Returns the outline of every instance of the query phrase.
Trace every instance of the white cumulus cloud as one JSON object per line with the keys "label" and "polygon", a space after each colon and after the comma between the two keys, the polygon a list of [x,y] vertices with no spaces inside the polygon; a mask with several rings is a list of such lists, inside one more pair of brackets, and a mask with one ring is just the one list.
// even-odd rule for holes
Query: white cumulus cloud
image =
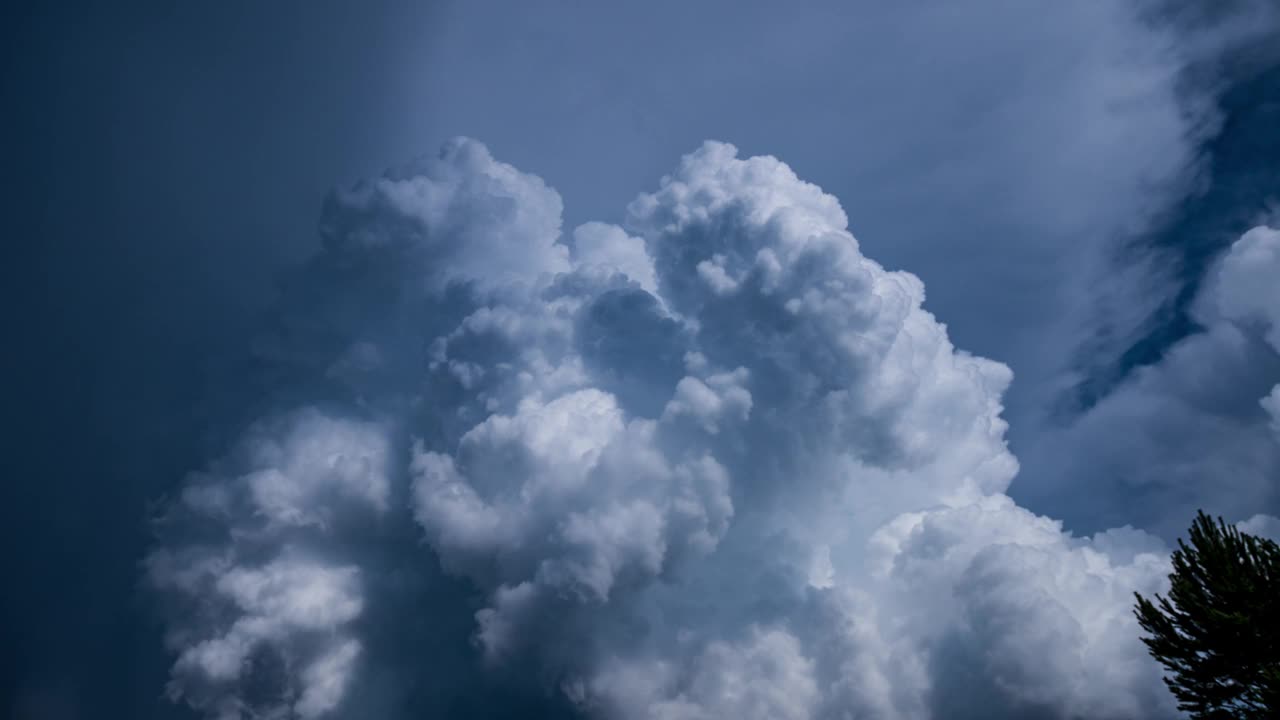
{"label": "white cumulus cloud", "polygon": [[[890,271],[863,255],[838,201],[773,157],[740,158],[732,145],[708,141],[632,204],[621,228],[592,222],[562,234],[560,197],[537,179],[496,161],[475,141],[457,140],[440,154],[333,197],[325,210],[323,251],[295,280],[263,356],[281,368],[280,411],[253,423],[226,457],[192,478],[163,521],[149,576],[168,602],[175,694],[214,717],[341,715],[354,687],[372,682],[369,622],[415,624],[408,618],[368,618],[366,608],[404,585],[398,578],[436,563],[466,594],[438,594],[468,616],[473,646],[463,659],[421,646],[405,677],[452,663],[495,678],[528,677],[580,716],[607,718],[1164,718],[1176,715],[1131,614],[1132,593],[1162,591],[1169,562],[1163,541],[1127,526],[1080,538],[1017,505],[1005,494],[1019,469],[1005,442],[1002,397],[1013,377],[1008,367],[954,348],[943,325],[922,307],[925,287],[910,272]],[[1233,318],[1257,315],[1253,292],[1230,302]]]}

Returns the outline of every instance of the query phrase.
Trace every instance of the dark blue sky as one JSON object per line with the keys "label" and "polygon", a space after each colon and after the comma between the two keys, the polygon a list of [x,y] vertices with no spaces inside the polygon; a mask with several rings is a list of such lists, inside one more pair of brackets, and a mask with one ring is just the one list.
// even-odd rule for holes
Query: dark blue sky
{"label": "dark blue sky", "polygon": [[[188,472],[216,454],[252,415],[242,364],[282,270],[313,252],[324,193],[435,149],[455,134],[480,138],[499,159],[542,177],[564,197],[566,230],[586,220],[623,221],[627,204],[706,138],[734,142],[743,155],[772,154],[840,200],[866,256],[924,279],[928,309],[947,325],[956,346],[1012,365],[1016,380],[1006,399],[1014,449],[1024,464],[1010,495],[1085,532],[1128,522],[1164,535],[1184,524],[1185,504],[1150,489],[1095,482],[1089,500],[1057,468],[1062,454],[1088,454],[1072,424],[1141,366],[1159,365],[1167,350],[1198,327],[1189,314],[1207,267],[1240,233],[1273,214],[1280,154],[1275,134],[1280,84],[1266,28],[1215,24],[1201,17],[1144,25],[1109,10],[1048,10],[1001,2],[899,9],[826,2],[786,13],[767,3],[408,3],[279,2],[16,4],[6,8],[3,77],[6,152],[4,306],[10,328],[0,545],[5,583],[0,619],[0,718],[183,717],[162,695],[169,666],[153,601],[139,586],[139,563],[153,540],[148,519]],[[1278,498],[1265,488],[1247,501],[1274,514]],[[449,642],[464,648],[469,609]],[[1246,508],[1227,498],[1219,508],[1239,516]],[[1259,475],[1276,470],[1265,458],[1250,465]]]}

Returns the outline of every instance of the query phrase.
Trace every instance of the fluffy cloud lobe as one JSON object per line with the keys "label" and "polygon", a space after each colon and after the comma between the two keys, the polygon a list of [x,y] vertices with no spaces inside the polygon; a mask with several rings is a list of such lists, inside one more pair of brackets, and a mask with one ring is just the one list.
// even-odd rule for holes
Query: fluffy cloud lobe
{"label": "fluffy cloud lobe", "polygon": [[[413,523],[416,542],[395,550],[437,565],[468,588],[477,673],[524,672],[585,718],[696,718],[1173,717],[1173,711],[1130,613],[1131,593],[1162,588],[1168,552],[1159,540],[1127,527],[1081,538],[1017,506],[1004,494],[1019,467],[1005,445],[1001,398],[1012,377],[1008,367],[954,349],[942,324],[922,308],[924,285],[862,255],[839,202],[770,157],[739,158],[733,146],[708,141],[629,207],[624,228],[594,222],[562,233],[560,197],[538,179],[495,160],[481,144],[463,138],[428,158],[329,198],[322,223],[323,249],[287,286],[274,331],[259,350],[274,379],[269,413],[251,422],[237,446],[192,479],[161,521],[161,545],[148,560],[149,578],[169,607],[174,695],[214,717],[323,717],[341,713],[371,663],[361,625],[374,592],[395,592],[384,577],[390,523]],[[1272,307],[1240,281],[1223,310],[1250,319]],[[1223,271],[1248,274],[1274,256],[1271,239]],[[442,661],[422,648],[423,668]]]}

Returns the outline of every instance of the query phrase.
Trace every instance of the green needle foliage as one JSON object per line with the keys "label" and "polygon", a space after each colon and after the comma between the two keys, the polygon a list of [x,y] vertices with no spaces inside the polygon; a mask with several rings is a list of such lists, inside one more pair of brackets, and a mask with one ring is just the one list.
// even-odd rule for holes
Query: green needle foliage
{"label": "green needle foliage", "polygon": [[1154,603],[1136,593],[1135,614],[1148,637],[1142,638],[1152,656],[1166,668],[1165,683],[1191,718],[1280,719],[1280,547],[1275,542],[1244,533],[1200,512],[1189,531],[1189,546],[1180,540],[1172,558],[1171,587],[1167,598],[1156,595]]}

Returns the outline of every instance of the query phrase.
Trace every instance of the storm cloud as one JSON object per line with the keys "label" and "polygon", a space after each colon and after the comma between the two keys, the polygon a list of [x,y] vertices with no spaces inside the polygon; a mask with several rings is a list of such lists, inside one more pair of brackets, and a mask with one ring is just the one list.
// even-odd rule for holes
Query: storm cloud
{"label": "storm cloud", "polygon": [[[910,3],[818,1],[794,8],[763,2],[317,3],[10,4],[4,24],[12,190],[3,195],[11,245],[2,306],[13,330],[3,491],[5,571],[0,706],[14,717],[747,717],[1165,717],[1173,714],[1127,614],[1128,591],[1160,588],[1168,547],[1198,506],[1262,535],[1280,529],[1280,361],[1272,336],[1280,17],[1270,0]],[[381,170],[458,132],[485,139],[451,142],[437,155]],[[315,217],[329,182],[365,177],[331,194]]]}
{"label": "storm cloud", "polygon": [[[1007,366],[955,349],[938,319],[922,308],[924,285],[910,273],[887,270],[863,254],[839,202],[771,156],[740,158],[734,146],[707,141],[629,206],[623,228],[594,222],[563,233],[561,197],[541,180],[497,160],[477,141],[458,138],[439,153],[331,195],[322,218],[323,249],[292,278],[262,360],[277,379],[272,412],[247,424],[242,440],[189,480],[160,523],[161,543],[147,561],[150,582],[170,607],[168,641],[176,656],[170,693],[213,717],[358,715],[378,668],[396,666],[404,683],[451,662],[499,679],[518,675],[571,715],[606,718],[1171,717],[1172,707],[1130,615],[1132,591],[1159,591],[1168,568],[1164,541],[1128,527],[1077,538],[1053,520],[1020,508],[1005,494],[1019,467],[1006,445],[1001,397],[1013,377]],[[410,617],[364,616],[372,606],[415,612],[400,576],[417,572],[449,584],[432,602],[442,615],[468,615],[470,645],[446,643],[387,658],[362,635],[372,624],[414,626]],[[1274,236],[1260,230],[1222,270],[1253,277]],[[1242,282],[1229,312],[1252,318],[1255,294]]]}

